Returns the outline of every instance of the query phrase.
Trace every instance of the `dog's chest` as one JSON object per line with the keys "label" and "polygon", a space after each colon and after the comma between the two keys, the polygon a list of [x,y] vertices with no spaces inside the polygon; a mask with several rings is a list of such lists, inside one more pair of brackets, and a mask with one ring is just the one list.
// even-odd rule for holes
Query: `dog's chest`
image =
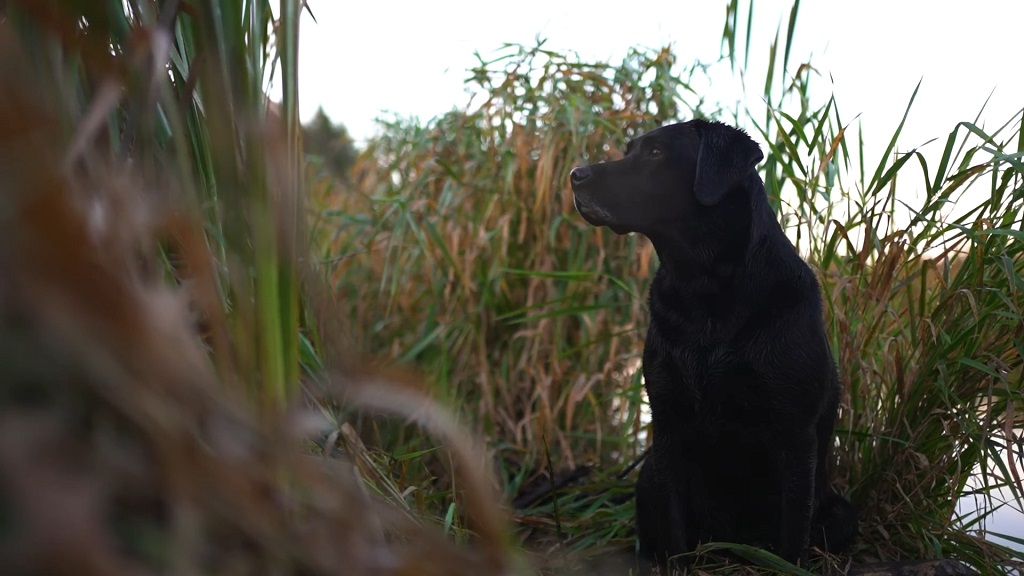
{"label": "dog's chest", "polygon": [[700,403],[742,405],[759,394],[756,384],[757,379],[747,359],[726,343],[708,346],[696,346],[676,351],[664,360],[670,362],[670,370],[676,372],[676,381],[682,385],[677,387],[678,401],[694,404],[696,409]]}
{"label": "dog's chest", "polygon": [[767,389],[765,380],[757,373],[750,358],[741,352],[744,348],[741,343],[732,341],[704,342],[693,340],[685,342],[669,342],[656,337],[650,338],[644,354],[644,372],[649,401],[671,408],[672,413],[692,427],[714,435],[721,431],[760,425],[771,391]]}

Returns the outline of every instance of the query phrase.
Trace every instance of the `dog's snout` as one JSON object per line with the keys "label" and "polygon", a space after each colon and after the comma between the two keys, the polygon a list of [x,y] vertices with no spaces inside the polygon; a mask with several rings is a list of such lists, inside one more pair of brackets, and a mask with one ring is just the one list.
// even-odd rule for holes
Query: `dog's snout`
{"label": "dog's snout", "polygon": [[573,169],[570,174],[570,179],[572,184],[579,184],[590,178],[592,174],[591,168],[588,165],[583,167],[578,167]]}

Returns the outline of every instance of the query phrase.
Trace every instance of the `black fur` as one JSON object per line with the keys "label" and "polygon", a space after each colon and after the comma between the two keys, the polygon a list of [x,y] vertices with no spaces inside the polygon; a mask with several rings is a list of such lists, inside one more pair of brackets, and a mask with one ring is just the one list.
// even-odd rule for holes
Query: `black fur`
{"label": "black fur", "polygon": [[837,371],[824,330],[820,289],[812,269],[802,260],[776,220],[755,167],[763,157],[758,145],[742,131],[718,122],[697,120],[660,127],[630,142],[624,159],[574,169],[571,178],[577,210],[592,225],[609,227],[618,233],[639,232],[651,239],[661,263],[649,291],[651,318],[642,359],[645,384],[652,410],[653,449],[641,469],[636,488],[636,523],[640,556],[664,566],[670,557],[693,551],[697,544],[713,540],[758,545],[794,562],[804,558],[809,544],[836,554],[851,545],[859,525],[854,507],[829,486],[827,464],[840,391]]}

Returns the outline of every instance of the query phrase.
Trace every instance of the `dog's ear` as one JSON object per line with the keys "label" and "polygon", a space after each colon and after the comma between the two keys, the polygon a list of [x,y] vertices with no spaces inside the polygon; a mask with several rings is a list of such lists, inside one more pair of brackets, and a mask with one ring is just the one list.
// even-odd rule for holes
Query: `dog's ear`
{"label": "dog's ear", "polygon": [[751,171],[763,158],[759,145],[743,131],[719,122],[703,122],[696,125],[701,139],[698,153],[694,186],[695,197],[702,205],[710,206],[718,203],[726,193]]}

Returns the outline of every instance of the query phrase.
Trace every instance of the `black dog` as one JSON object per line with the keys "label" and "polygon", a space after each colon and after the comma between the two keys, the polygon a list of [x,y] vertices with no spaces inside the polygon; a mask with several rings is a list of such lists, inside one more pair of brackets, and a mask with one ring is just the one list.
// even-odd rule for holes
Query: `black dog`
{"label": "black dog", "polygon": [[836,554],[851,544],[859,528],[854,507],[829,487],[826,467],[840,392],[836,368],[824,330],[820,289],[814,273],[802,260],[776,220],[755,166],[763,157],[758,145],[741,130],[716,122],[695,120],[661,127],[629,142],[624,159],[574,169],[570,176],[576,209],[590,225],[609,227],[617,233],[638,232],[651,239],[661,263],[649,291],[651,318],[643,354],[643,375],[652,411],[653,447],[641,470],[636,488],[636,520],[640,556],[664,566],[671,557],[693,551],[698,543],[713,541],[749,544],[770,550],[792,562],[804,558],[809,544]]}

